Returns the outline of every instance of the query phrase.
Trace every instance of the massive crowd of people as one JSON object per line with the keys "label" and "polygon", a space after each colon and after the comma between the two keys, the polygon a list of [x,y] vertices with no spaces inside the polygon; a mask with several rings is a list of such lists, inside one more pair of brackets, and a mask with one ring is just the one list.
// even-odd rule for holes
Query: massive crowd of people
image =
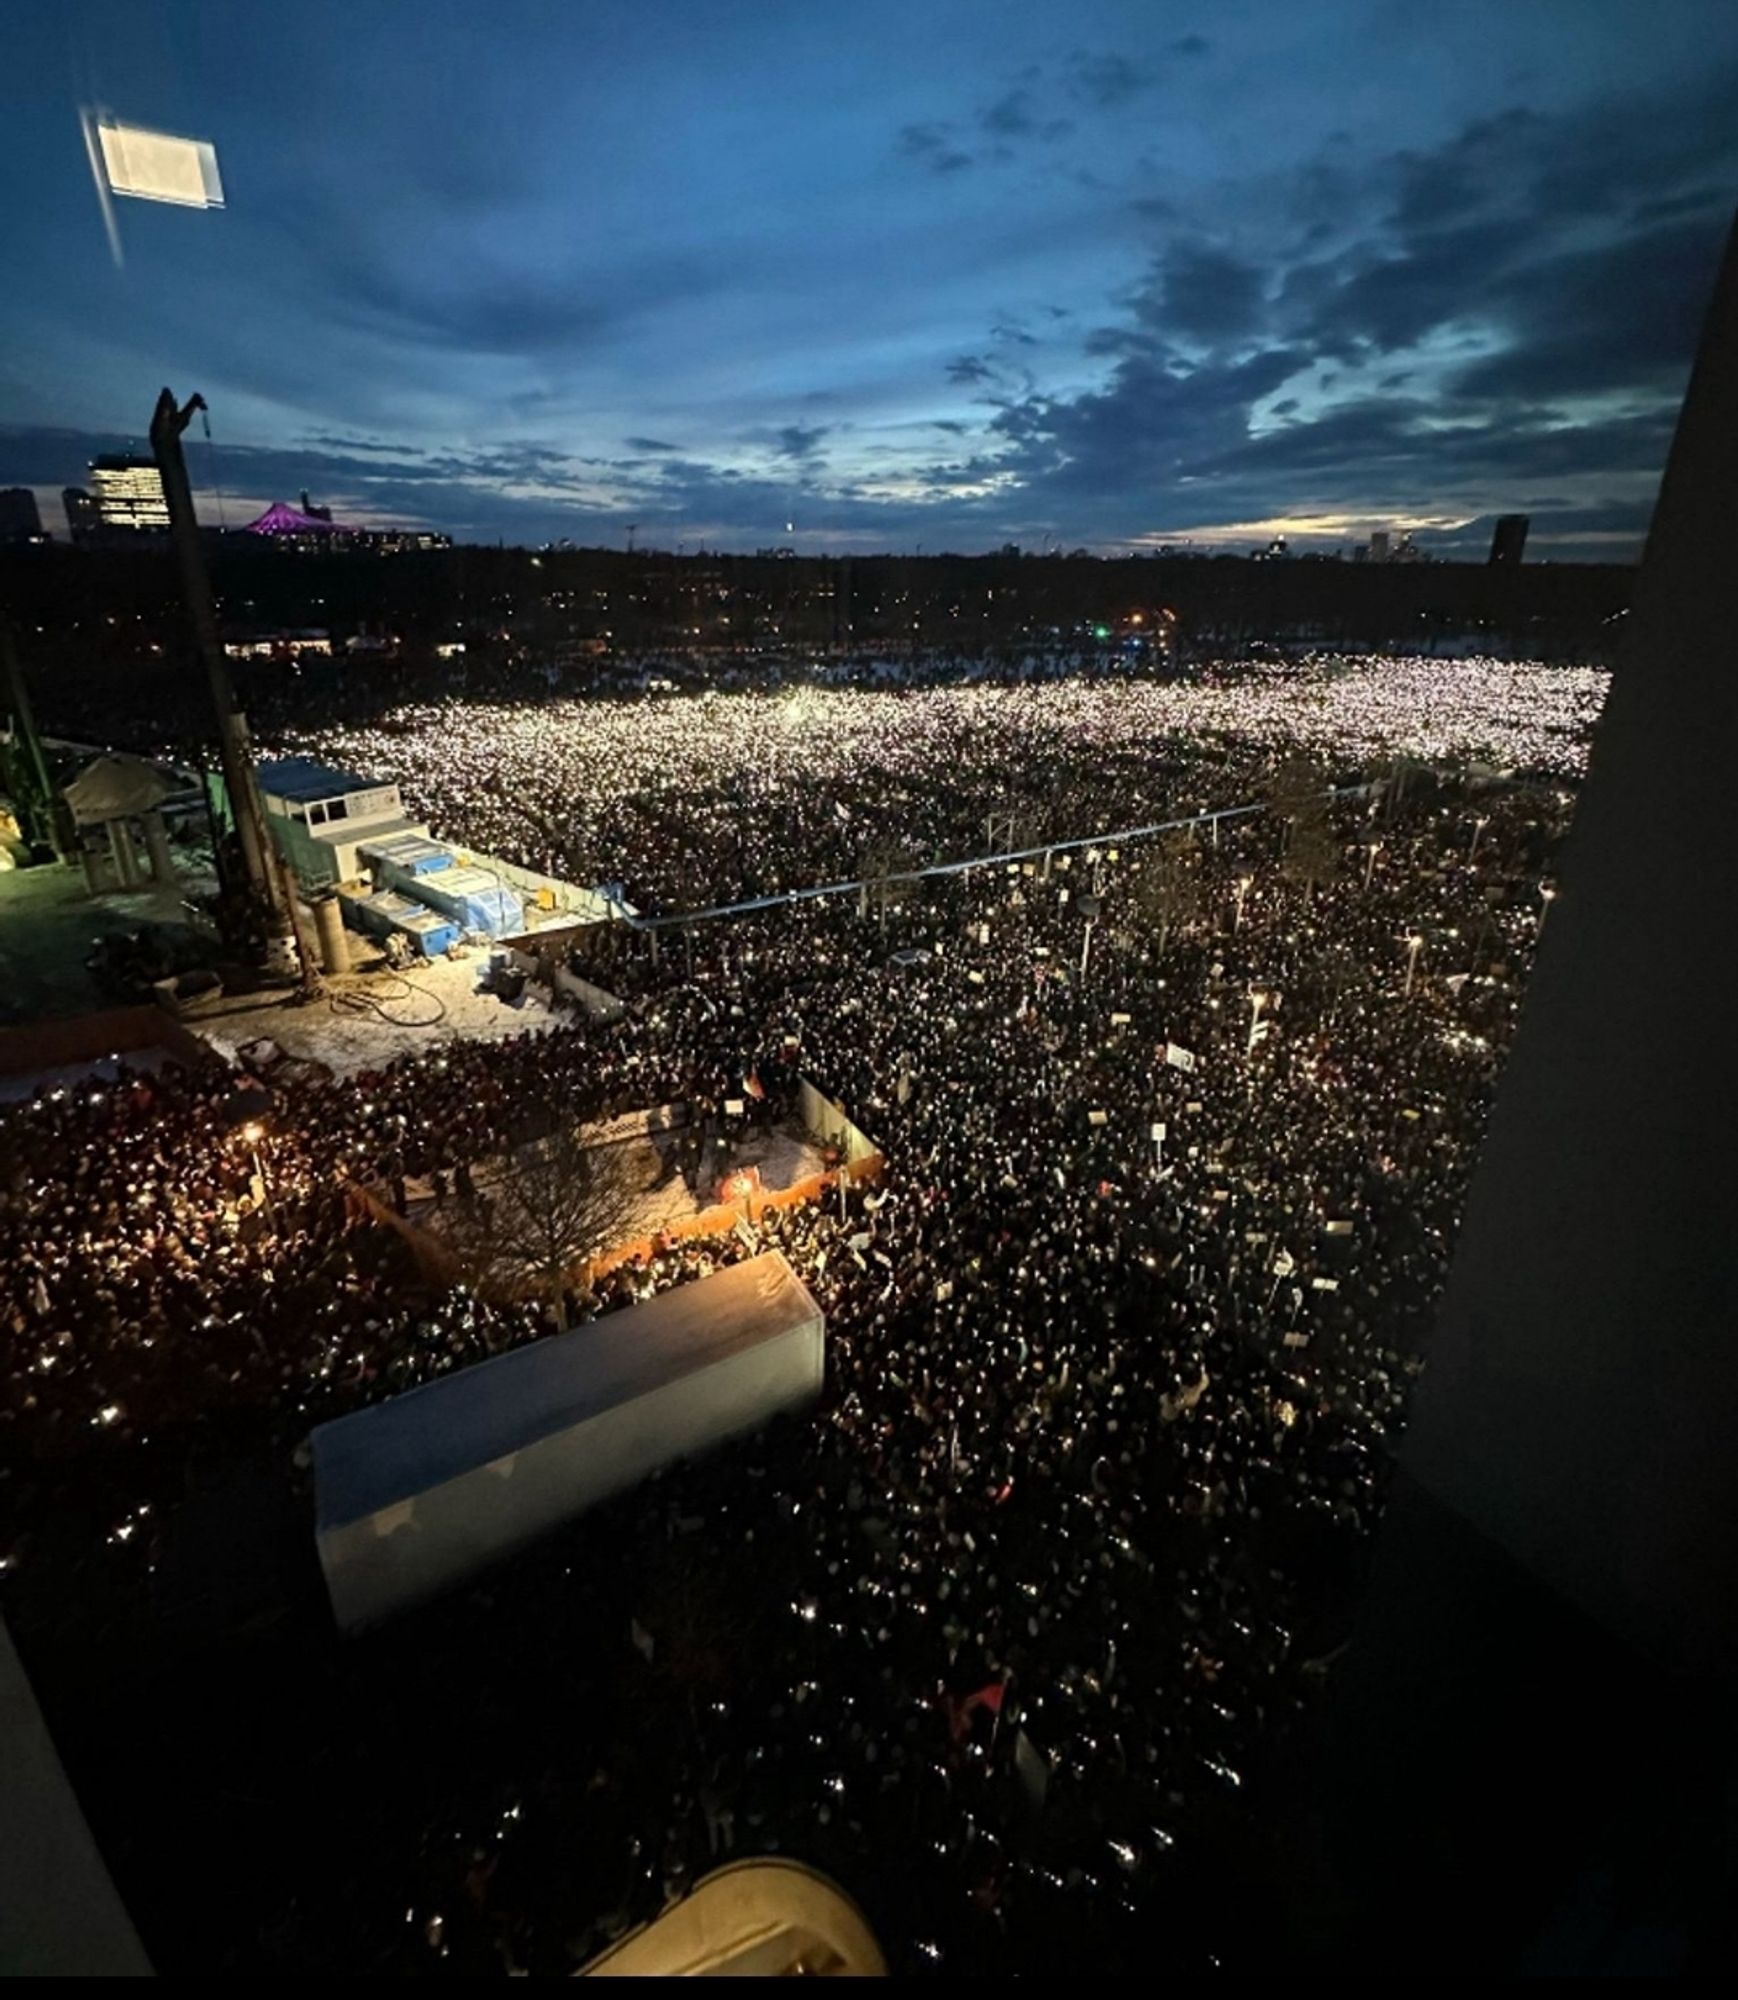
{"label": "massive crowd of people", "polygon": [[1297,747],[1350,771],[1398,755],[1484,761],[1506,769],[1576,771],[1607,677],[1595,668],[1549,668],[1492,660],[1322,658],[1280,664],[1199,666],[1185,678],[1023,680],[968,686],[839,689],[798,680],[780,690],[597,702],[555,698],[533,685],[519,698],[403,706],[365,724],[279,730],[278,742],[363,774],[397,777],[409,808],[437,831],[546,874],[589,882],[622,880],[637,907],[682,910],[856,877],[896,852],[927,863],[985,852],[992,818],[1027,844],[1146,824],[1191,805],[1218,806],[1256,796],[1275,757]]}
{"label": "massive crowd of people", "polygon": [[[1469,745],[1438,694],[1415,718],[1414,744],[1436,762],[1502,753],[1501,728],[1525,730],[1534,781],[1484,787],[1448,772],[1171,841],[1116,845],[927,882],[882,911],[843,897],[699,927],[685,951],[620,959],[627,1014],[496,1043],[445,1041],[377,1070],[265,1093],[215,1065],[48,1092],[0,1118],[4,1608],[46,1684],[144,1672],[180,1518],[246,1464],[305,1479],[305,1433],[323,1418],[551,1331],[549,1309],[429,1290],[396,1235],[359,1217],[343,1182],[458,1172],[511,1144],[532,1105],[578,1122],[807,1075],[844,1103],[886,1154],[879,1182],[624,1266],[571,1304],[581,1322],[766,1246],[782,1247],[827,1312],[828,1384],[817,1408],[628,1493],[460,1597],[347,1645],[303,1602],[257,1651],[259,1726],[220,1774],[179,1752],[194,1847],[164,1859],[160,1801],[137,1798],[153,1759],[112,1718],[57,1715],[65,1751],[159,1965],[196,1969],[571,1970],[725,1857],[776,1851],[822,1865],[863,1901],[898,1970],[1233,1968],[1260,1857],[1262,1776],[1343,1640],[1495,1078],[1512,1030],[1582,747],[1573,716],[1544,727],[1520,669],[1514,694]],[[1351,754],[1319,731],[1319,705],[1379,676],[1361,669],[1299,689],[1259,688],[1265,723],[1202,748],[1072,688],[903,697],[888,716],[725,719],[730,765],[705,704],[544,718],[542,817],[569,782],[589,814],[663,766],[672,820],[686,801],[673,732],[685,727],[745,834],[705,883],[715,895],[828,874],[830,825],[885,814],[919,846],[963,843],[978,813],[1048,796],[1076,832],[1260,793],[1291,746]],[[512,846],[469,744],[518,784],[517,718],[449,728],[448,795],[426,762],[404,771],[446,833]],[[423,717],[397,736],[321,747],[375,766],[433,754]],[[646,845],[617,871],[673,894]],[[221,1896],[188,1878],[230,1867]]]}

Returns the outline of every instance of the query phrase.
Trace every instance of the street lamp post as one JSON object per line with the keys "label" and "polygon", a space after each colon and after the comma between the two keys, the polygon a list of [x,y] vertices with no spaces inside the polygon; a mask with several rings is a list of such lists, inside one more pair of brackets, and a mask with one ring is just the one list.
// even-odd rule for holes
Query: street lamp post
{"label": "street lamp post", "polygon": [[1404,990],[1405,995],[1409,996],[1413,987],[1415,971],[1419,953],[1424,940],[1421,934],[1413,933],[1408,936],[1406,940],[1409,950],[1409,955]]}
{"label": "street lamp post", "polygon": [[261,1192],[262,1202],[274,1232],[278,1230],[278,1220],[261,1149],[265,1134],[264,1126],[258,1121],[250,1121],[242,1127],[242,1135],[249,1147],[255,1176]]}
{"label": "street lamp post", "polygon": [[1469,848],[1469,863],[1476,858],[1479,843],[1482,833],[1488,823],[1488,817],[1477,817],[1474,822],[1473,838]]}
{"label": "street lamp post", "polygon": [[1538,890],[1541,901],[1541,906],[1536,927],[1536,939],[1542,934],[1549,908],[1557,893],[1556,888],[1547,882],[1541,881]]}
{"label": "street lamp post", "polygon": [[1371,885],[1375,861],[1382,850],[1383,842],[1373,840],[1367,847],[1367,860],[1364,878],[1364,887],[1367,891]]}
{"label": "street lamp post", "polygon": [[1252,1014],[1246,1051],[1246,1058],[1252,1056],[1261,1037],[1260,1018],[1263,1007],[1268,1003],[1270,996],[1262,991],[1252,990],[1249,995],[1252,1010]]}
{"label": "street lamp post", "polygon": [[1243,917],[1245,901],[1253,880],[1252,876],[1246,873],[1239,876],[1237,880],[1234,922],[1234,932],[1240,930]]}
{"label": "street lamp post", "polygon": [[1085,979],[1094,929],[1101,912],[1101,902],[1097,893],[1080,896],[1078,905],[1085,920],[1085,932],[1079,970],[1081,979]]}

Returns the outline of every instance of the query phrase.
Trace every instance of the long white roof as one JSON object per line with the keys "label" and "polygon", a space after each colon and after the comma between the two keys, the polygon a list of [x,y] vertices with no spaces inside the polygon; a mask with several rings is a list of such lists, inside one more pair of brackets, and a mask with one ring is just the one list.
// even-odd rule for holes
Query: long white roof
{"label": "long white roof", "polygon": [[320,1530],[334,1529],[401,1502],[755,1345],[822,1319],[822,1311],[780,1251],[770,1251],[567,1333],[546,1338],[320,1426],[311,1435]]}

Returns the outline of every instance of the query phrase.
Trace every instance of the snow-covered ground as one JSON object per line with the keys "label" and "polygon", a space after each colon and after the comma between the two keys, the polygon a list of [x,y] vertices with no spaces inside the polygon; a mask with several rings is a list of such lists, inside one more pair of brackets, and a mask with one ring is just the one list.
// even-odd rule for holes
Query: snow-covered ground
{"label": "snow-covered ground", "polygon": [[458,1039],[500,1040],[546,1028],[554,1018],[542,998],[527,985],[521,1004],[512,1005],[476,988],[489,967],[489,953],[479,949],[458,960],[437,959],[418,965],[403,975],[389,972],[354,973],[325,981],[325,992],[311,1003],[225,999],[190,1013],[185,1024],[231,1061],[241,1046],[267,1036],[292,1057],[320,1062],[340,1074],[378,1067],[397,1057]]}

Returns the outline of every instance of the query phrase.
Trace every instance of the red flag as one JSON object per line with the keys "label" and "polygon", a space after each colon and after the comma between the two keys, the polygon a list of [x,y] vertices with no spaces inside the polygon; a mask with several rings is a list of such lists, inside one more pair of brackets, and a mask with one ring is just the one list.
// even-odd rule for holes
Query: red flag
{"label": "red flag", "polygon": [[962,1710],[968,1714],[979,1706],[987,1709],[993,1714],[1000,1714],[1008,1682],[998,1680],[966,1698]]}
{"label": "red flag", "polygon": [[757,1070],[752,1070],[743,1078],[743,1086],[747,1094],[758,1100],[765,1100],[765,1090],[758,1076]]}
{"label": "red flag", "polygon": [[1007,1684],[1005,1680],[991,1683],[982,1689],[959,1700],[944,1692],[939,1698],[946,1716],[950,1735],[955,1742],[963,1742],[970,1734],[970,1717],[980,1707],[999,1717],[1003,1704]]}

